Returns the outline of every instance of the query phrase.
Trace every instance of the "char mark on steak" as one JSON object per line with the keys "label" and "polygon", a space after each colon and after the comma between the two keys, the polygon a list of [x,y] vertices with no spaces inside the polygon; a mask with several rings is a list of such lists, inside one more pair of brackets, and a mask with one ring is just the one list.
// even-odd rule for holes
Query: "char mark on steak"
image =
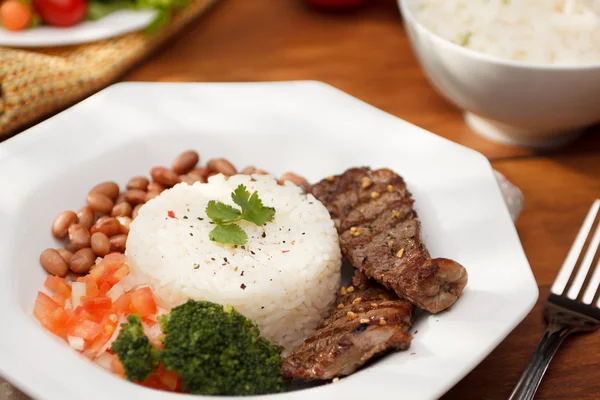
{"label": "char mark on steak", "polygon": [[394,293],[387,290],[380,285],[370,280],[356,269],[352,287],[340,289],[337,305],[332,314],[313,335],[308,338],[298,349],[284,360],[280,373],[286,378],[306,380],[324,380],[351,374],[371,358],[388,350],[406,350],[410,345],[411,337],[408,331],[411,325],[414,306],[410,302],[399,299]]}
{"label": "char mark on steak", "polygon": [[340,243],[343,255],[357,268],[401,297],[432,313],[437,313],[449,307],[460,297],[468,279],[466,269],[455,261],[443,258],[431,259],[421,237],[420,221],[413,207],[413,198],[401,176],[388,169],[381,169],[373,171],[368,168],[351,168],[340,176],[327,178],[312,187],[312,194],[326,206],[335,222],[340,238]]}

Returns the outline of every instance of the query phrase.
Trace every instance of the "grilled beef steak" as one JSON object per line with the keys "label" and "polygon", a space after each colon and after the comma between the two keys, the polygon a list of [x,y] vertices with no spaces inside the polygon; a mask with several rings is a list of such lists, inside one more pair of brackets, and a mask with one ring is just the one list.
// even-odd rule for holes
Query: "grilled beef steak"
{"label": "grilled beef steak", "polygon": [[425,310],[436,313],[450,307],[459,297],[468,280],[465,268],[455,261],[443,258],[431,259],[421,237],[419,219],[413,208],[413,199],[402,178],[389,169],[381,169],[373,171],[368,168],[352,168],[339,176],[326,178],[312,187],[312,194],[327,207],[336,224],[340,238],[342,253],[352,264],[366,275],[394,291],[402,298],[407,299]]}
{"label": "grilled beef steak", "polygon": [[374,356],[389,349],[406,350],[410,345],[411,337],[408,333],[412,320],[413,305],[407,301],[399,299],[396,295],[370,280],[357,270],[353,279],[353,286],[340,289],[337,305],[333,313],[314,334],[309,337],[300,347],[283,362],[281,372],[284,377],[304,380],[327,379],[350,374]]}

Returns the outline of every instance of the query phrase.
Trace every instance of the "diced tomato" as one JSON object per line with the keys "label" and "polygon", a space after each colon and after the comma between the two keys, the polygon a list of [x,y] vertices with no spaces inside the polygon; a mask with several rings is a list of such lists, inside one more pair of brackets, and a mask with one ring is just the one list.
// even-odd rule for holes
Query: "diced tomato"
{"label": "diced tomato", "polygon": [[64,336],[65,329],[65,325],[68,319],[68,315],[62,307],[58,307],[53,311],[44,317],[40,321],[44,327],[53,333],[59,336]]}
{"label": "diced tomato", "polygon": [[86,297],[94,297],[99,295],[99,290],[97,284],[94,280],[87,278],[89,279],[85,279],[86,287]]}
{"label": "diced tomato", "polygon": [[142,322],[146,324],[148,327],[152,327],[156,325],[158,323],[154,318],[142,317]]}
{"label": "diced tomato", "polygon": [[76,317],[80,320],[86,319],[99,323],[103,320],[105,312],[102,311],[94,312],[84,309],[83,306],[80,306],[75,309],[73,314]]}
{"label": "diced tomato", "polygon": [[66,303],[67,298],[64,294],[60,292],[57,292],[52,295],[52,299],[59,305],[64,308]]}
{"label": "diced tomato", "polygon": [[131,297],[130,293],[125,293],[116,300],[113,304],[113,312],[120,314],[124,314],[126,315],[130,313],[130,309]]}
{"label": "diced tomato", "polygon": [[167,386],[160,380],[156,374],[153,374],[143,382],[139,383],[143,386],[154,389],[167,391],[169,390]]}
{"label": "diced tomato", "polygon": [[94,358],[99,355],[101,350],[112,336],[116,329],[118,324],[118,318],[116,314],[107,314],[101,323],[101,328],[99,333],[96,338],[92,341],[87,349],[82,353],[86,356],[90,358]]}
{"label": "diced tomato", "polygon": [[87,276],[88,277],[92,279],[96,282],[100,281],[106,269],[106,265],[102,262],[92,268]]}
{"label": "diced tomato", "polygon": [[44,286],[53,292],[62,294],[65,298],[69,298],[71,295],[71,288],[65,279],[53,275],[49,275],[46,280]]}
{"label": "diced tomato", "polygon": [[125,371],[123,366],[118,357],[119,356],[113,355],[113,358],[111,362],[111,371],[115,374],[121,377],[125,377]]}
{"label": "diced tomato", "polygon": [[108,297],[104,296],[92,297],[85,296],[81,298],[81,300],[83,309],[91,313],[102,311],[110,311],[112,308],[112,300]]}
{"label": "diced tomato", "polygon": [[87,341],[92,341],[101,332],[102,328],[100,324],[90,320],[82,319],[72,326],[70,322],[67,325],[69,331],[68,333],[72,336],[76,336],[82,338]]}
{"label": "diced tomato", "polygon": [[34,309],[34,316],[40,321],[45,317],[51,313],[60,306],[53,300],[48,296],[42,292],[38,292],[38,295],[35,302]]}
{"label": "diced tomato", "polygon": [[154,316],[157,312],[157,307],[153,297],[151,289],[148,287],[144,287],[131,292],[131,304],[130,308],[132,313],[139,313],[143,317]]}
{"label": "diced tomato", "polygon": [[160,363],[155,374],[158,379],[167,389],[171,391],[175,391],[178,387],[180,385],[180,381],[179,377],[176,372],[166,370],[163,363]]}
{"label": "diced tomato", "polygon": [[109,283],[105,281],[99,284],[99,295],[101,296],[105,296],[108,291],[112,288],[112,285]]}
{"label": "diced tomato", "polygon": [[130,269],[128,265],[124,265],[119,268],[120,269],[115,270],[111,275],[106,276],[106,281],[110,283],[112,285],[111,286],[119,282],[129,274]]}

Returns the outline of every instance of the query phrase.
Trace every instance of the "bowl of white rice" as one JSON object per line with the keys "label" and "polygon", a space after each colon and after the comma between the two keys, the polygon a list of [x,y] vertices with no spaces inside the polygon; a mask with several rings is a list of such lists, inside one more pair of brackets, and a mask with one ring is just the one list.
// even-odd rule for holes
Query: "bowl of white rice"
{"label": "bowl of white rice", "polygon": [[493,140],[509,144],[536,147],[554,147],[562,145],[576,138],[585,128],[600,122],[600,9],[600,0],[398,0],[413,48],[431,84],[446,98],[464,110],[465,121],[475,132]]}

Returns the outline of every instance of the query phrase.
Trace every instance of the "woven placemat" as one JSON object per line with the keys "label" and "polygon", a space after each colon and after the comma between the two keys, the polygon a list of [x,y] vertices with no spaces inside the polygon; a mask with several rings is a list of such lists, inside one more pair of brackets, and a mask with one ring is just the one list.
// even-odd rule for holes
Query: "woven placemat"
{"label": "woven placemat", "polygon": [[77,102],[112,83],[120,76],[150,54],[168,39],[201,14],[219,0],[190,0],[190,4],[185,8],[176,12],[170,24],[155,35],[150,36],[142,32],[135,32],[118,37],[92,43],[74,46],[30,49],[12,49],[0,47],[0,139],[16,132],[21,129]]}

